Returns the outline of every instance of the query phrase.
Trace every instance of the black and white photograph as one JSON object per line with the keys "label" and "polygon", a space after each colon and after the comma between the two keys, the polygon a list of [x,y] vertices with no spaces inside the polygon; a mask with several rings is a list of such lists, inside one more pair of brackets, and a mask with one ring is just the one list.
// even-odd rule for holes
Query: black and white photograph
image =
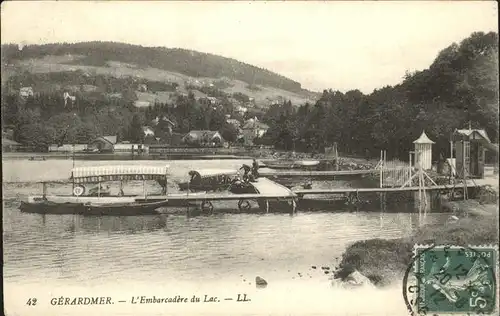
{"label": "black and white photograph", "polygon": [[432,315],[496,315],[499,311],[499,206],[499,73],[498,2],[490,1],[185,1],[6,1],[1,4],[1,65],[3,312],[7,316],[53,315],[310,315],[369,316]]}

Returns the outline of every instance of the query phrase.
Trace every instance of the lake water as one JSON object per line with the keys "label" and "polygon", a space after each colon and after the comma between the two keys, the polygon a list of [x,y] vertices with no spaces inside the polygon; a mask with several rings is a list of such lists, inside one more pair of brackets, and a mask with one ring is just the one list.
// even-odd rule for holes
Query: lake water
{"label": "lake water", "polygon": [[[117,315],[227,315],[253,315],[258,314],[287,315],[401,315],[406,312],[400,284],[384,289],[365,289],[347,290],[332,286],[329,276],[319,267],[326,266],[333,270],[345,248],[355,241],[372,238],[396,238],[408,235],[419,225],[418,214],[391,212],[347,212],[340,209],[312,213],[251,215],[247,214],[217,214],[209,216],[187,217],[183,215],[167,215],[124,217],[88,217],[73,215],[45,215],[21,213],[18,209],[19,201],[28,195],[41,193],[40,185],[27,183],[19,184],[8,183],[3,185],[4,295],[5,309],[8,315],[76,315],[96,314]],[[62,160],[34,161],[3,160],[4,182],[66,178],[74,162]],[[238,167],[247,161],[226,160],[222,161],[168,161],[174,179],[182,179],[190,168]],[[222,302],[150,304],[130,304],[131,298],[145,295],[160,297],[182,296],[190,299],[195,295],[204,299],[204,295],[217,296]],[[112,305],[76,306],[51,306],[50,299],[62,296],[109,296],[116,302]],[[425,220],[432,222],[443,222],[447,215],[430,213]],[[266,289],[256,289],[255,276],[261,276],[269,283]],[[118,163],[114,162],[76,161],[75,166]],[[52,186],[50,192],[71,192],[69,187]],[[120,163],[166,164],[161,161],[125,161]],[[250,302],[236,302],[237,294],[246,294]],[[25,305],[29,298],[37,298],[37,306]],[[135,184],[127,189],[133,191],[143,189]],[[222,299],[233,298],[231,302]]]}

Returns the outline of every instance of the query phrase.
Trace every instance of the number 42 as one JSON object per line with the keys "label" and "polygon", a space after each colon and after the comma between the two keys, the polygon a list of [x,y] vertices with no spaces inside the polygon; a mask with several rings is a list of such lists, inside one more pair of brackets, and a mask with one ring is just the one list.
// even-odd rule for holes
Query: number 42
{"label": "number 42", "polygon": [[35,298],[31,298],[27,301],[26,305],[32,306],[36,305],[37,301],[37,299]]}

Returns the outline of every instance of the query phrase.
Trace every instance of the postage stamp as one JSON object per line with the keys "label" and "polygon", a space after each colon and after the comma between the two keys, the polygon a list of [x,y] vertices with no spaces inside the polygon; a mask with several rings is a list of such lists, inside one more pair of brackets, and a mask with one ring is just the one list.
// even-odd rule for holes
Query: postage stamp
{"label": "postage stamp", "polygon": [[405,277],[404,283],[405,289],[408,293],[407,304],[411,312],[416,315],[492,315],[498,311],[497,307],[498,297],[496,280],[498,256],[498,248],[494,246],[474,246],[466,247],[445,245],[441,246],[428,246],[416,245],[414,249],[414,260]]}

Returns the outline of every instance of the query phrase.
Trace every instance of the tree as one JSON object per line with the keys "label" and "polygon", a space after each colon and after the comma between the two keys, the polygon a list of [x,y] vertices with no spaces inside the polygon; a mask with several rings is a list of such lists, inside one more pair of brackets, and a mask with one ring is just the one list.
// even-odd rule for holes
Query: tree
{"label": "tree", "polygon": [[133,117],[128,130],[128,140],[134,143],[142,143],[144,140],[144,134],[141,121],[138,115],[136,113]]}
{"label": "tree", "polygon": [[236,141],[239,135],[239,131],[233,124],[225,123],[220,130],[220,132],[223,138],[227,141],[231,143],[237,142]]}

